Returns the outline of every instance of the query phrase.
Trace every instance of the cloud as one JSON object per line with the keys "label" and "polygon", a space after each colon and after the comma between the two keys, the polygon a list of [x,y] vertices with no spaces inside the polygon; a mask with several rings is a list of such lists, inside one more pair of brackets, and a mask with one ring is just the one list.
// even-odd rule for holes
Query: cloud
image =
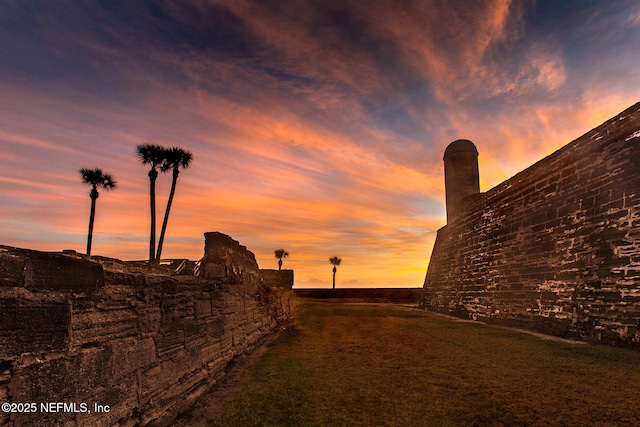
{"label": "cloud", "polygon": [[[29,1],[7,1],[0,5],[0,53],[5,60],[0,65],[0,206],[0,239],[5,243],[49,250],[84,246],[89,206],[86,187],[78,181],[79,167],[102,167],[119,181],[118,189],[99,197],[93,252],[126,259],[144,259],[148,249],[149,208],[147,168],[137,162],[134,146],[144,142],[181,146],[195,153],[192,167],[180,174],[163,254],[197,259],[201,256],[204,231],[225,231],[255,252],[261,267],[274,265],[273,249],[284,246],[291,254],[286,263],[295,269],[298,282],[331,285],[330,255],[344,258],[339,274],[341,283],[420,286],[437,229],[445,224],[442,154],[449,141],[468,137],[479,147],[482,190],[489,189],[636,101],[640,90],[634,35],[633,7],[622,3],[609,11],[583,6],[568,15],[552,5],[502,0],[436,2],[379,0],[372,2],[307,0],[251,2],[193,0],[167,3],[119,2],[77,4],[63,1],[45,7]],[[167,174],[158,179],[158,218],[162,216],[170,183]],[[627,35],[616,30],[619,24],[631,29]]]}

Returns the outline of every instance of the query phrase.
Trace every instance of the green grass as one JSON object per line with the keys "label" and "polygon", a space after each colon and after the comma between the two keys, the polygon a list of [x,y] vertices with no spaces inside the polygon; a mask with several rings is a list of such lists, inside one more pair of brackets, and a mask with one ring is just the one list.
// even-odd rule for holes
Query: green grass
{"label": "green grass", "polygon": [[455,322],[433,314],[402,307],[358,306],[331,304],[313,304],[303,307],[294,325],[287,329],[252,371],[250,380],[227,406],[215,426],[471,426],[640,426],[640,353],[622,349],[548,341],[517,332],[473,323]]}

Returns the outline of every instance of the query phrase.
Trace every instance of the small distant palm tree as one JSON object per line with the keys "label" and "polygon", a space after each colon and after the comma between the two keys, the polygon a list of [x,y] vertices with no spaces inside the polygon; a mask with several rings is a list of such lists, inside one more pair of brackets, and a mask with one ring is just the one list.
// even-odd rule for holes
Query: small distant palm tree
{"label": "small distant palm tree", "polygon": [[275,257],[279,259],[278,263],[279,269],[277,270],[281,271],[282,263],[283,263],[282,258],[285,258],[289,256],[289,253],[287,252],[283,249],[277,249],[279,250],[275,250]]}
{"label": "small distant palm tree", "polygon": [[150,169],[148,173],[150,184],[150,211],[151,219],[149,253],[149,261],[150,263],[154,261],[155,249],[155,235],[156,223],[155,200],[155,184],[158,174],[158,168],[164,163],[167,151],[164,147],[154,144],[142,144],[137,146],[137,151],[138,157],[142,164],[146,165],[150,165]]}
{"label": "small distant palm tree", "polygon": [[161,171],[167,171],[171,168],[173,175],[171,189],[166,208],[160,236],[157,249],[156,258],[156,262],[160,261],[165,234],[172,202],[175,192],[178,176],[181,168],[185,169],[189,167],[193,158],[192,153],[179,147],[173,147],[165,151],[165,159],[161,167]]}
{"label": "small distant palm tree", "polygon": [[335,278],[337,270],[337,266],[339,266],[342,260],[338,257],[336,256],[329,258],[329,262],[333,265],[334,265],[333,270],[333,289],[335,289]]}
{"label": "small distant palm tree", "polygon": [[79,171],[83,183],[91,185],[90,197],[91,199],[91,205],[86,252],[87,256],[91,256],[91,248],[95,214],[96,201],[99,196],[98,188],[103,189],[107,191],[116,188],[116,182],[110,174],[104,173],[100,168],[93,169],[81,168]]}

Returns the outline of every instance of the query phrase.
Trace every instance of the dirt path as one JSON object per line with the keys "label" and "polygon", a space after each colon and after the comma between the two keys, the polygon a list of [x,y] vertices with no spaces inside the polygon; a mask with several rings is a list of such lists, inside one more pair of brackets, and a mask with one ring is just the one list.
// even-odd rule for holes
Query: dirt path
{"label": "dirt path", "polygon": [[[571,339],[567,339],[521,328],[509,327],[491,324],[485,322],[468,319],[464,319],[441,313],[433,312],[429,312],[449,319],[450,320],[456,322],[462,322],[477,323],[492,327],[518,332],[534,336],[541,339],[580,345],[588,344],[585,342]],[[357,305],[365,305],[396,306],[400,305],[401,306],[423,310],[416,304],[379,303],[357,302],[344,303],[344,304]]]}
{"label": "dirt path", "polygon": [[283,329],[279,330],[269,335],[263,343],[247,356],[244,356],[234,359],[232,366],[228,367],[224,378],[214,387],[210,391],[206,393],[191,407],[189,411],[181,415],[172,423],[172,427],[209,427],[212,421],[222,415],[222,411],[226,403],[232,400],[235,394],[247,380],[252,368],[264,355],[272,344],[276,341]]}
{"label": "dirt path", "polygon": [[447,318],[455,322],[461,322],[476,323],[485,325],[489,327],[493,327],[517,332],[534,336],[541,339],[578,345],[586,345],[587,342],[563,338],[538,332],[520,328],[510,327],[486,323],[486,322],[468,319],[464,319],[449,315],[441,313],[433,312],[429,312]]}

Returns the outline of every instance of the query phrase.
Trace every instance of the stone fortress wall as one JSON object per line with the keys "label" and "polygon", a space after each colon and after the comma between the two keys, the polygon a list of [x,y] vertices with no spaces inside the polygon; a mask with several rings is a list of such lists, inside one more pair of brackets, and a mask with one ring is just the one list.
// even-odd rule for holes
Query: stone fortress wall
{"label": "stone fortress wall", "polygon": [[[0,426],[145,426],[167,426],[225,375],[225,369],[234,358],[250,352],[269,334],[286,323],[293,313],[292,291],[264,286],[254,255],[239,243],[220,233],[206,233],[205,255],[200,264],[200,277],[158,275],[128,272],[112,260],[104,265],[92,260],[62,254],[7,248],[0,250],[0,402],[36,403],[36,414],[0,412]],[[43,412],[40,404],[67,403],[67,407],[51,407],[55,412]],[[95,411],[94,404],[109,406],[108,411]]]}
{"label": "stone fortress wall", "polygon": [[501,324],[528,328],[576,339],[640,348],[640,103],[631,107],[518,174],[483,194],[477,187],[477,151],[470,141],[456,141],[449,146],[444,158],[447,190],[447,224],[438,231],[423,289],[422,305],[428,309]]}

